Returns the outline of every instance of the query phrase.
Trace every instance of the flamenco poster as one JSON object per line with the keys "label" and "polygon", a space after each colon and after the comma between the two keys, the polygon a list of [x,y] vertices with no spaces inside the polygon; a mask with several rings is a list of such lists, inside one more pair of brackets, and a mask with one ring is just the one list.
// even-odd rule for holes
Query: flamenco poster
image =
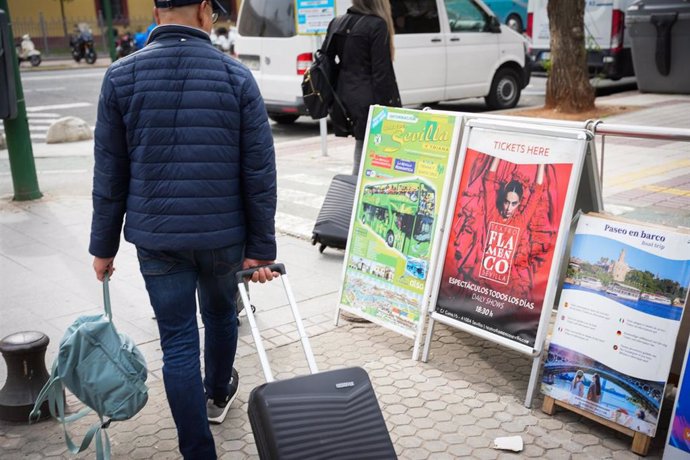
{"label": "flamenco poster", "polygon": [[473,128],[465,145],[464,165],[460,163],[456,202],[446,235],[447,240],[435,311],[443,316],[502,337],[527,347],[534,348],[549,283],[555,284],[557,268],[554,264],[554,255],[562,252],[571,215],[584,152],[584,143],[582,139]]}

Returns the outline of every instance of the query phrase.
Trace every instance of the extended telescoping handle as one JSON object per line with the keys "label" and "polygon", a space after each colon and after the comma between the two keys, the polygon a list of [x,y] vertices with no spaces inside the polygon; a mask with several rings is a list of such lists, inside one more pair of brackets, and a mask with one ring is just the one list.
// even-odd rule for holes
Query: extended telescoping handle
{"label": "extended telescoping handle", "polygon": [[302,321],[288,278],[284,265],[281,263],[258,267],[255,267],[237,272],[236,277],[241,298],[249,321],[252,334],[254,340],[261,365],[267,382],[271,382],[275,380],[272,373],[266,352],[264,348],[260,333],[251,307],[247,289],[244,283],[244,278],[249,277],[260,268],[267,267],[272,270],[281,274],[280,278],[294,317],[297,329],[311,374],[317,373],[318,371],[312,349],[305,330]]}

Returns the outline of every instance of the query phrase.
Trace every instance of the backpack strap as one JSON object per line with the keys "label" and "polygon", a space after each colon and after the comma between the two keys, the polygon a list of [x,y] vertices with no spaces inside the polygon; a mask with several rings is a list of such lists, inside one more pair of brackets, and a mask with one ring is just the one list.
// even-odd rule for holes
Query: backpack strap
{"label": "backpack strap", "polygon": [[[333,25],[333,32],[327,36],[322,48],[319,52],[323,54],[327,54],[333,36],[340,32],[341,23],[345,22],[345,29],[352,30],[366,15],[360,15],[353,23],[350,15],[346,14],[337,19],[338,23]],[[334,100],[338,106],[346,120],[348,128],[351,132],[352,128],[352,122],[350,116],[335,89],[331,84],[327,75],[324,74],[324,79],[330,88],[334,98]],[[349,35],[349,31],[345,36],[346,40]]]}
{"label": "backpack strap", "polygon": [[112,321],[112,313],[110,297],[109,290],[109,279],[110,275],[109,272],[106,272],[104,277],[103,284],[103,289],[104,307],[105,313],[109,320]]}
{"label": "backpack strap", "polygon": [[[102,418],[90,427],[79,446],[75,445],[70,436],[67,430],[67,424],[80,419],[92,411],[88,406],[76,413],[65,417],[65,405],[64,390],[62,382],[58,374],[57,363],[55,359],[50,378],[37,397],[36,403],[29,416],[29,422],[33,423],[39,420],[41,413],[40,408],[44,402],[48,401],[48,406],[52,417],[62,423],[65,441],[69,451],[73,454],[77,454],[87,449],[96,435],[96,448],[97,460],[110,460],[110,443],[108,435],[103,429],[110,425],[110,421],[104,423]],[[103,435],[105,438],[105,443],[101,440]]]}

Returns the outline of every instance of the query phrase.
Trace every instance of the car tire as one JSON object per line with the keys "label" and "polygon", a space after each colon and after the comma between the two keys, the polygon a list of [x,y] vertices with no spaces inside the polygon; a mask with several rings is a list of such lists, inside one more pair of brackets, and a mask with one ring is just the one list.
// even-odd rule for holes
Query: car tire
{"label": "car tire", "polygon": [[286,125],[294,123],[299,117],[299,115],[289,114],[281,114],[269,113],[269,118],[279,124]]}
{"label": "car tire", "polygon": [[491,86],[490,93],[485,97],[485,101],[488,107],[493,110],[499,110],[512,108],[516,106],[521,94],[521,82],[520,76],[515,70],[508,68],[503,68],[498,70],[493,79]]}
{"label": "car tire", "polygon": [[510,14],[506,20],[506,25],[512,29],[521,34],[524,30],[524,26],[521,19],[519,15],[515,14]]}

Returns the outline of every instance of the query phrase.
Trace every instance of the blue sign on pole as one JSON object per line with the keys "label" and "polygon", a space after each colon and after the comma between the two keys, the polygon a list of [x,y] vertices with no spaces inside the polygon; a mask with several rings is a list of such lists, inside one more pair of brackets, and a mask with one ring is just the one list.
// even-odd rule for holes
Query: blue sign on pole
{"label": "blue sign on pole", "polygon": [[314,35],[325,34],[329,23],[336,16],[335,7],[335,0],[295,0],[296,9],[297,35]]}

